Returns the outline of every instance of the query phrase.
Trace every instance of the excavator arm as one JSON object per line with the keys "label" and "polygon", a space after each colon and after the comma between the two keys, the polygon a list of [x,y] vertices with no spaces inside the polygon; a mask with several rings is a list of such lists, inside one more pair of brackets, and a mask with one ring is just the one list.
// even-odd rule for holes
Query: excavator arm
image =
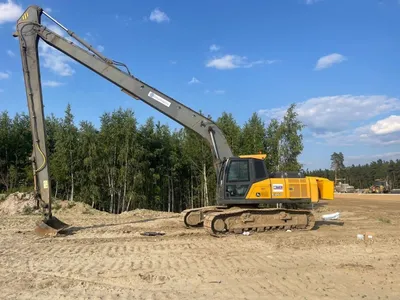
{"label": "excavator arm", "polygon": [[[192,130],[205,139],[210,146],[213,156],[214,166],[218,175],[223,161],[232,156],[232,152],[222,132],[214,122],[135,77],[127,69],[127,73],[118,67],[125,65],[109,59],[104,56],[85,41],[79,37],[73,32],[65,27],[37,6],[29,6],[17,22],[16,30],[14,36],[19,38],[25,84],[30,117],[33,142],[32,164],[34,173],[35,193],[45,209],[45,224],[42,223],[41,228],[43,232],[55,230],[57,231],[68,226],[54,217],[51,211],[51,192],[50,175],[46,137],[45,119],[41,83],[38,47],[39,39],[73,59],[119,87],[122,91],[134,98],[144,102],[183,126]],[[43,14],[63,29],[71,38],[66,39],[41,24],[41,18]],[[82,45],[74,44],[73,39]]]}

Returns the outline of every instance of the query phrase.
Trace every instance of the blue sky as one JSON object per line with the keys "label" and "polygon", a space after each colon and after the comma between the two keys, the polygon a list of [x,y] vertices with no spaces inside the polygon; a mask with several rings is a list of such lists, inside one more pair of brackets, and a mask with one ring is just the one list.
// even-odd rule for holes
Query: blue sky
{"label": "blue sky", "polygon": [[[196,110],[200,110],[216,119],[224,111],[231,112],[242,126],[255,111],[267,122],[272,117],[281,118],[289,103],[296,103],[300,119],[308,126],[304,131],[304,150],[300,160],[310,169],[329,167],[331,153],[343,151],[346,163],[364,163],[372,160],[400,158],[400,80],[398,74],[400,63],[399,47],[400,5],[398,0],[295,0],[245,1],[234,0],[172,1],[116,1],[112,3],[103,1],[39,1],[35,3],[46,9],[53,17],[98,48],[107,57],[126,63],[135,76]],[[99,126],[99,115],[121,107],[133,109],[141,124],[150,116],[175,128],[179,125],[141,102],[130,98],[113,85],[41,42],[40,49],[45,113],[62,117],[67,103],[71,103],[76,121],[88,120]],[[32,1],[0,0],[0,111],[7,110],[12,116],[17,112],[27,112],[26,100],[17,40],[12,37],[16,20]],[[43,16],[43,22],[51,29],[61,32]]]}

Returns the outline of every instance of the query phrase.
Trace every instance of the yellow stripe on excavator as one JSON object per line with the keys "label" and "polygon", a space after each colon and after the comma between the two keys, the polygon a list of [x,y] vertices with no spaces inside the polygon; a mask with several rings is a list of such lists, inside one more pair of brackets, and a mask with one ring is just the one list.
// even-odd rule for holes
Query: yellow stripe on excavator
{"label": "yellow stripe on excavator", "polygon": [[23,14],[21,18],[23,20],[27,20],[29,16],[29,15],[27,12]]}
{"label": "yellow stripe on excavator", "polygon": [[267,155],[265,154],[251,154],[249,155],[239,155],[240,158],[251,158],[258,159],[262,160],[265,159]]}

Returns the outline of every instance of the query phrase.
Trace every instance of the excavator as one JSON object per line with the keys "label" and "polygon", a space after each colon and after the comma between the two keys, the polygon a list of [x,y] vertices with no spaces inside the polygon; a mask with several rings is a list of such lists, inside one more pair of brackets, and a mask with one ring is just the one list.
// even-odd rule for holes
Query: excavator
{"label": "excavator", "polygon": [[[334,194],[334,183],[328,179],[317,177],[308,177],[301,173],[284,171],[273,173],[266,169],[265,154],[234,155],[221,129],[211,120],[137,78],[133,76],[125,64],[106,57],[83,39],[67,28],[38,6],[34,5],[28,7],[17,21],[16,30],[13,34],[19,41],[32,137],[33,149],[31,159],[34,177],[34,193],[43,213],[43,218],[36,225],[35,232],[40,235],[56,235],[62,230],[70,226],[52,215],[51,178],[47,143],[38,48],[39,39],[81,64],[115,85],[126,94],[149,105],[186,128],[192,130],[200,136],[209,144],[213,159],[213,164],[217,177],[216,206],[210,206],[188,209],[181,212],[181,219],[185,227],[202,227],[211,235],[230,233],[241,233],[248,230],[260,231],[288,229],[309,230],[314,227],[315,219],[312,210],[301,208],[301,204],[314,204],[322,199],[333,200]],[[43,15],[69,35],[68,39],[44,26],[41,22]]]}

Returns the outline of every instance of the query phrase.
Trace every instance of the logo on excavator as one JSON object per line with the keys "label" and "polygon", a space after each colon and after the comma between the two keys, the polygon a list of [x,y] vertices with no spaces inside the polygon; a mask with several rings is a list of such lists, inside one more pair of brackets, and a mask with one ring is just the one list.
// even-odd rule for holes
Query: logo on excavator
{"label": "logo on excavator", "polygon": [[273,184],[272,186],[273,192],[283,192],[283,184]]}
{"label": "logo on excavator", "polygon": [[167,101],[167,100],[151,91],[148,94],[148,96],[162,104],[168,107],[171,105],[171,102]]}

